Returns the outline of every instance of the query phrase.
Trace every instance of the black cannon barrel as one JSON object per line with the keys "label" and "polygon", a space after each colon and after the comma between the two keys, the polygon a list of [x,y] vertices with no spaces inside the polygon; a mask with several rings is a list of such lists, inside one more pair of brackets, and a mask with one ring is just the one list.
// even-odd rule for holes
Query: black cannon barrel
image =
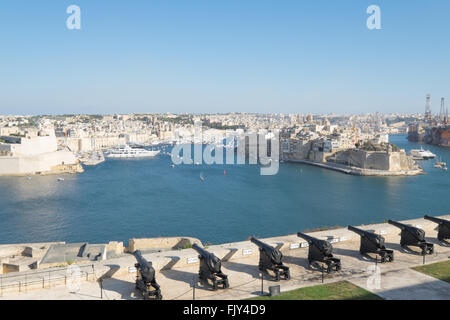
{"label": "black cannon barrel", "polygon": [[351,226],[350,224],[348,227],[348,230],[352,231],[360,235],[360,236],[364,236],[368,233],[370,232]]}
{"label": "black cannon barrel", "polygon": [[275,276],[274,275],[275,281],[280,281],[280,276],[284,276],[285,279],[289,279],[290,277],[289,267],[283,265],[282,258],[283,260],[283,255],[280,250],[255,238],[251,236],[250,241],[259,247],[260,257],[259,266],[259,270],[264,271],[270,270],[274,272]]}
{"label": "black cannon barrel", "polygon": [[136,250],[133,254],[137,260],[139,262],[137,263],[143,264],[147,264],[148,262],[142,255],[142,254],[140,250]]}
{"label": "black cannon barrel", "polygon": [[253,243],[257,245],[257,246],[266,250],[268,249],[269,250],[273,250],[275,249],[271,246],[265,243],[260,240],[255,238],[256,237],[252,237],[251,236],[250,241]]}
{"label": "black cannon barrel", "polygon": [[447,226],[450,227],[450,221],[443,219],[430,216],[426,215],[425,214],[424,219],[434,222],[438,224],[442,224]]}
{"label": "black cannon barrel", "polygon": [[205,257],[206,256],[210,255],[210,253],[203,248],[198,245],[195,242],[192,246],[193,249],[197,251],[200,255]]}
{"label": "black cannon barrel", "polygon": [[405,224],[403,224],[399,222],[391,220],[388,220],[388,223],[397,227],[403,230],[404,229],[408,227],[412,227]]}
{"label": "black cannon barrel", "polygon": [[362,236],[370,238],[377,238],[378,236],[378,235],[372,232],[357,228],[349,225],[348,228],[348,230],[352,231]]}
{"label": "black cannon barrel", "polygon": [[301,232],[299,232],[298,231],[297,236],[302,238],[309,242],[310,243],[314,242],[315,240],[319,240],[319,239],[309,236]]}

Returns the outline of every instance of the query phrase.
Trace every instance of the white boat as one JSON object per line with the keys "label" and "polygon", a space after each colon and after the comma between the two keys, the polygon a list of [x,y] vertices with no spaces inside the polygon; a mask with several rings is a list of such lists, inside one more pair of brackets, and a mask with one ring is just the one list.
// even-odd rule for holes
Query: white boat
{"label": "white boat", "polygon": [[421,159],[431,159],[436,157],[437,156],[428,150],[423,150],[422,146],[421,149],[414,149],[410,151],[410,153],[414,158]]}
{"label": "white boat", "polygon": [[106,156],[106,157],[111,158],[134,158],[149,157],[153,157],[160,153],[159,149],[155,151],[149,150],[147,150],[141,147],[131,147],[130,145],[126,145],[123,147],[121,147],[110,150]]}
{"label": "white boat", "polygon": [[439,158],[439,161],[436,161],[434,167],[437,168],[442,168],[446,167],[446,162],[444,162],[440,159],[442,158]]}

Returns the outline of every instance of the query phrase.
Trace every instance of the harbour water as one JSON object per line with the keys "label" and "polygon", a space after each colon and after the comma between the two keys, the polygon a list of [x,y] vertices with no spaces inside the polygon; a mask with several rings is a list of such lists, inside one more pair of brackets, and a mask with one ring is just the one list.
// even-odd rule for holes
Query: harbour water
{"label": "harbour water", "polygon": [[[171,168],[170,156],[161,154],[154,158],[122,160],[108,159],[99,165],[85,168],[85,172],[81,174],[54,176],[10,177],[0,177],[0,243],[16,243],[54,241],[102,243],[115,240],[127,242],[130,238],[166,236],[190,236],[199,238],[205,243],[220,243],[244,240],[251,236],[267,237],[295,233],[302,230],[328,226],[342,226],[374,223],[390,219],[404,219],[421,217],[425,214],[442,215],[450,213],[450,173],[433,167],[434,160],[423,161],[422,166],[427,174],[413,177],[366,177],[354,176],[302,164],[281,163],[278,175],[261,177],[258,165],[182,165]],[[450,148],[424,145],[424,149],[429,149],[444,161],[450,164]],[[421,147],[416,144],[408,142],[405,135],[391,136],[391,142],[407,150]],[[61,176],[64,181],[56,181]]]}

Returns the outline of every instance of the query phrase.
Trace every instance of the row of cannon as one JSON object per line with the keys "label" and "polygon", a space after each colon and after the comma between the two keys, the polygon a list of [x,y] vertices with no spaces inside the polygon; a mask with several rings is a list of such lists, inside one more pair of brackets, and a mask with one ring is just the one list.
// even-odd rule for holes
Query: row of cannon
{"label": "row of cannon", "polygon": [[[200,264],[199,269],[199,281],[211,286],[213,290],[229,287],[228,276],[221,271],[221,260],[212,253],[195,244],[191,247],[199,253]],[[283,256],[280,250],[251,236],[250,241],[258,246],[260,255],[258,267],[260,271],[270,275],[276,281],[290,279],[289,267],[282,264]],[[341,260],[333,256],[333,246],[329,241],[320,239],[298,232],[297,236],[307,241],[309,249],[308,254],[308,261],[309,265],[321,263],[326,265],[326,269],[321,268],[328,273],[341,270]],[[158,300],[162,299],[161,290],[155,279],[155,271],[151,263],[144,258],[138,249],[133,253],[138,262],[134,265],[137,270],[136,289],[147,299],[153,298]],[[383,236],[351,226],[347,228],[361,236],[360,251],[361,255],[375,254],[377,260],[379,255],[381,263],[394,261],[394,251],[385,247],[385,240]],[[434,245],[425,241],[425,233],[422,229],[391,220],[387,220],[389,224],[393,225],[401,230],[400,245],[404,248],[411,246],[419,247],[422,255],[434,253]],[[424,218],[438,224],[438,241],[445,241],[450,238],[450,221],[425,215]]]}

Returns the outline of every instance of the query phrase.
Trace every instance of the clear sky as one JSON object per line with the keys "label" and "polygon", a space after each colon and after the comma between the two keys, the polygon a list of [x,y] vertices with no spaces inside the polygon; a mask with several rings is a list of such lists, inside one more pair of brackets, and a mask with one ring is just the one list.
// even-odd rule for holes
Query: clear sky
{"label": "clear sky", "polygon": [[[276,0],[69,0],[2,0],[0,4],[0,114],[124,113],[141,112],[190,112],[197,113],[230,112],[306,113],[423,112],[427,93],[432,94],[432,112],[439,112],[440,96],[450,97],[450,1],[446,0],[375,0]],[[67,8],[71,3],[81,7],[81,30],[68,30],[66,26]],[[381,30],[368,30],[366,8],[373,3],[381,7]]]}

